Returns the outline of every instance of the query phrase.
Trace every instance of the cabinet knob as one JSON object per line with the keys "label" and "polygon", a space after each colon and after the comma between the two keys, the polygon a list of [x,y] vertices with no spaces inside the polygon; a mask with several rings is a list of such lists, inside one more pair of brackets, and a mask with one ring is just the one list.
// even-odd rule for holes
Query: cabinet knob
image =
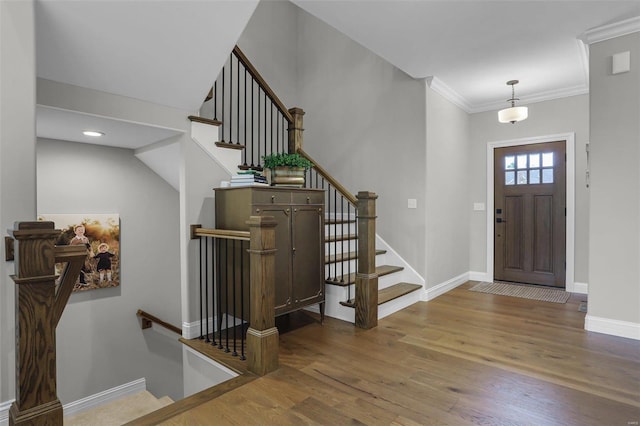
{"label": "cabinet knob", "polygon": [[307,200],[307,204],[310,204],[310,197],[307,197],[306,200]]}
{"label": "cabinet knob", "polygon": [[272,195],[271,198],[271,202],[274,203],[275,203],[275,195]]}
{"label": "cabinet knob", "polygon": [[260,208],[256,209],[256,213],[260,213],[260,209],[258,209]]}

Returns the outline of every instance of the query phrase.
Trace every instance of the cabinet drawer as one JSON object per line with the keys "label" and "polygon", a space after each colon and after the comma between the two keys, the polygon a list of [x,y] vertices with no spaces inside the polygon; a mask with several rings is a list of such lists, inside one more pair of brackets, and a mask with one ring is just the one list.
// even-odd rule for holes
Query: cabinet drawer
{"label": "cabinet drawer", "polygon": [[292,193],[292,204],[323,204],[324,200],[324,192],[317,192],[296,192]]}
{"label": "cabinet drawer", "polygon": [[291,196],[290,192],[286,191],[254,191],[253,198],[253,204],[291,204]]}

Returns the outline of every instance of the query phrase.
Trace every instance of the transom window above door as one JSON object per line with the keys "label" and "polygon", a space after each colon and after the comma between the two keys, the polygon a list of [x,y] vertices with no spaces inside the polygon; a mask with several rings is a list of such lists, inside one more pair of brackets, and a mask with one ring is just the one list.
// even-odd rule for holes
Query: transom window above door
{"label": "transom window above door", "polygon": [[553,179],[554,156],[553,152],[547,152],[545,153],[538,152],[533,153],[504,156],[505,181],[505,185],[549,184],[553,183]]}

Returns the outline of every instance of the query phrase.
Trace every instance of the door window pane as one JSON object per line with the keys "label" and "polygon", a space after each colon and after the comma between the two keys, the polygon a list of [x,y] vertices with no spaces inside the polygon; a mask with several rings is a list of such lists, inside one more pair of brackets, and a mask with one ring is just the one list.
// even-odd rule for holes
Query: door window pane
{"label": "door window pane", "polygon": [[540,182],[540,169],[531,169],[530,172],[529,179],[529,183],[532,184],[539,184]]}
{"label": "door window pane", "polygon": [[513,156],[506,156],[505,159],[505,168],[506,170],[515,169],[515,157]]}
{"label": "door window pane", "polygon": [[536,154],[530,154],[529,157],[529,167],[532,168],[539,168],[540,166],[540,154],[538,153],[534,153]]}
{"label": "door window pane", "polygon": [[542,166],[545,167],[553,167],[553,152],[549,152],[551,153],[543,153],[542,156]]}
{"label": "door window pane", "polygon": [[505,185],[514,185],[515,183],[515,172],[513,171],[508,171],[506,172],[505,173]]}
{"label": "door window pane", "polygon": [[520,169],[526,169],[527,167],[527,155],[518,155],[517,158],[517,168]]}
{"label": "door window pane", "polygon": [[542,174],[542,182],[545,183],[553,183],[553,169],[543,169]]}
{"label": "door window pane", "polygon": [[527,170],[517,171],[517,184],[527,184]]}

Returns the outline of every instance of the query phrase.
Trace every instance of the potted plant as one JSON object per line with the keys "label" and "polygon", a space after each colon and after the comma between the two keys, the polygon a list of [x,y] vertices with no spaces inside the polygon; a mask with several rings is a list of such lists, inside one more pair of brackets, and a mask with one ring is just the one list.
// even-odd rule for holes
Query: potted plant
{"label": "potted plant", "polygon": [[291,186],[300,187],[304,186],[305,180],[305,172],[314,165],[311,161],[297,153],[292,154],[282,153],[274,153],[268,155],[262,156],[264,168],[270,170],[265,170],[265,174],[269,180],[270,184],[274,186]]}

